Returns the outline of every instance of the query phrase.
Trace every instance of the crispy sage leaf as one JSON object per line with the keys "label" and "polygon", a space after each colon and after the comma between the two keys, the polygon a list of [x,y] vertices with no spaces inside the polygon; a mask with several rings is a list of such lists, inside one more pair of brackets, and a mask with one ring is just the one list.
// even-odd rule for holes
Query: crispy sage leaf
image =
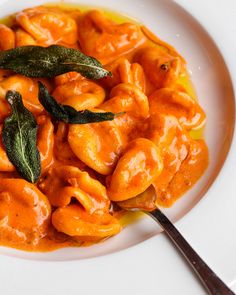
{"label": "crispy sage leaf", "polygon": [[64,123],[77,124],[84,124],[97,122],[108,121],[113,120],[117,114],[115,114],[111,112],[94,112],[87,110],[82,111],[78,111],[72,107],[71,106],[59,104],[49,93],[47,88],[40,82],[38,82],[39,86],[39,97],[38,97],[40,102],[44,107],[56,120],[66,122]]}
{"label": "crispy sage leaf", "polygon": [[23,104],[21,94],[15,91],[7,91],[6,98],[12,109],[12,113],[5,119],[3,127],[2,136],[3,143],[5,147],[7,155],[9,159],[15,167],[19,174],[25,179],[33,183],[39,178],[41,172],[41,168],[40,155],[36,145],[37,125],[36,121],[34,117],[31,112],[26,109]]}
{"label": "crispy sage leaf", "polygon": [[87,56],[78,50],[57,45],[53,45],[48,47],[34,46],[24,46],[0,52],[0,68],[3,69],[10,70],[28,77],[43,78],[50,78],[67,72],[74,71],[81,73],[84,76],[91,79],[99,79],[109,75],[111,75],[111,73],[103,68],[101,63],[93,57]]}

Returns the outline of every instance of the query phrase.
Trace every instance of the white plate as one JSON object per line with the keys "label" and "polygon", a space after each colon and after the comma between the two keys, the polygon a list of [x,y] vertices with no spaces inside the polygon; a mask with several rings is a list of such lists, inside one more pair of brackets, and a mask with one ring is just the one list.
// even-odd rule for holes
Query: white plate
{"label": "white plate", "polygon": [[[215,179],[226,157],[231,141],[234,124],[234,102],[232,85],[227,68],[219,51],[210,37],[199,24],[187,13],[173,2],[165,0],[112,0],[81,0],[80,3],[106,7],[123,12],[141,20],[162,38],[175,46],[186,59],[199,95],[199,99],[207,113],[206,139],[210,150],[210,165],[208,171],[197,185],[171,209],[166,211],[173,221],[185,216],[176,224],[186,237],[202,256],[227,283],[232,283],[236,276],[236,199],[234,195],[236,191],[236,182],[233,177],[233,173],[236,166],[236,156],[231,153],[220,175],[205,196],[201,198]],[[135,294],[204,294],[202,289],[167,240],[163,234],[155,235],[160,231],[150,219],[146,218],[126,229],[119,235],[102,244],[88,248],[66,249],[44,254],[27,253],[4,248],[0,249],[1,281],[1,292],[6,295],[15,293],[22,294],[84,294],[127,294],[131,292]],[[0,0],[1,16],[44,2],[43,0],[25,1]],[[214,6],[207,6],[196,2],[188,4],[190,10],[201,20],[206,22]],[[225,52],[226,47],[219,38],[216,24],[214,28],[209,19],[205,26],[212,31],[217,42]],[[215,5],[213,14],[222,13]],[[92,259],[81,259],[95,256],[100,256]],[[188,1],[182,1],[181,2],[186,6]],[[113,252],[113,255],[102,256]],[[127,248],[121,252],[116,251]],[[230,233],[234,231],[234,236]]]}

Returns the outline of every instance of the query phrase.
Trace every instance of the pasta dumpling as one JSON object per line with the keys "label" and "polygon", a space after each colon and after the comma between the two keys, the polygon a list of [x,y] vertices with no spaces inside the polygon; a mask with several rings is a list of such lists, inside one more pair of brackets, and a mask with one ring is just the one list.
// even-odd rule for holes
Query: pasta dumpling
{"label": "pasta dumpling", "polygon": [[1,240],[9,242],[10,241],[20,243],[29,243],[36,246],[42,238],[46,235],[50,221],[51,213],[51,206],[46,196],[32,184],[22,179],[14,179],[0,178],[0,224]]}
{"label": "pasta dumpling", "polygon": [[143,192],[148,188],[161,172],[163,168],[162,158],[161,157],[160,152],[154,143],[153,143],[147,139],[140,138],[131,142],[127,147],[123,155],[119,160],[115,169],[111,177],[110,182],[108,189],[108,194],[109,198],[113,201],[121,201],[129,199],[134,197],[139,194]]}
{"label": "pasta dumpling", "polygon": [[92,10],[87,13],[80,18],[79,23],[79,28],[78,32],[79,36],[79,40],[82,50],[88,55],[90,55],[98,59],[102,64],[106,64],[116,59],[120,55],[130,51],[134,48],[139,46],[146,40],[138,25],[130,23],[116,24],[111,20],[105,17],[103,13],[97,10]]}
{"label": "pasta dumpling", "polygon": [[17,46],[30,45],[37,45],[46,46],[54,44],[59,44],[71,47],[76,47],[77,39],[77,25],[75,20],[69,15],[59,9],[40,6],[34,8],[30,8],[16,14],[16,22],[21,26],[21,31],[18,31],[17,42]]}

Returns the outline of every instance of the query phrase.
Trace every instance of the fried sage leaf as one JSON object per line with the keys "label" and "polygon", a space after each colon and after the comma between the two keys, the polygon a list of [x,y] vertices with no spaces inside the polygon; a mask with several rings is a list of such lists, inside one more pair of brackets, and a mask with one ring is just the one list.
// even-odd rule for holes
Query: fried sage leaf
{"label": "fried sage leaf", "polygon": [[40,155],[36,145],[37,125],[36,121],[34,117],[31,112],[26,109],[23,104],[21,94],[15,91],[7,91],[6,98],[12,109],[12,113],[5,119],[3,127],[2,136],[3,143],[5,147],[7,155],[9,159],[15,167],[18,172],[22,177],[30,182],[34,183],[39,177],[41,172],[41,168]]}
{"label": "fried sage leaf", "polygon": [[47,88],[40,82],[38,82],[39,86],[39,97],[38,97],[40,102],[44,107],[56,120],[66,122],[64,123],[77,124],[84,124],[97,122],[108,121],[113,120],[117,114],[115,114],[111,112],[94,112],[87,110],[82,111],[78,111],[72,107],[71,106],[59,104],[49,93]]}
{"label": "fried sage leaf", "polygon": [[74,71],[81,73],[84,76],[91,79],[99,79],[109,75],[111,75],[111,73],[103,68],[101,63],[93,57],[87,56],[78,50],[76,49],[68,48],[58,45],[53,45],[48,47],[34,46],[23,46],[0,52],[0,68],[3,69],[10,70],[28,77],[43,78],[50,78],[67,72]]}

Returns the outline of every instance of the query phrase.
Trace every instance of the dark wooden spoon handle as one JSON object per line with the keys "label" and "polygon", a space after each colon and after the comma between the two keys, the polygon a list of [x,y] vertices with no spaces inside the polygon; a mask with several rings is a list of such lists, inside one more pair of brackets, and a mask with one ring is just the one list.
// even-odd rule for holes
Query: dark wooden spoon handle
{"label": "dark wooden spoon handle", "polygon": [[193,249],[184,238],[167,217],[158,209],[157,209],[152,212],[145,212],[148,214],[155,220],[158,222],[172,242],[174,243],[189,263],[195,272],[198,276],[200,280],[207,290],[209,294],[214,295],[235,295],[235,293],[228,288],[224,283],[210,268]]}

